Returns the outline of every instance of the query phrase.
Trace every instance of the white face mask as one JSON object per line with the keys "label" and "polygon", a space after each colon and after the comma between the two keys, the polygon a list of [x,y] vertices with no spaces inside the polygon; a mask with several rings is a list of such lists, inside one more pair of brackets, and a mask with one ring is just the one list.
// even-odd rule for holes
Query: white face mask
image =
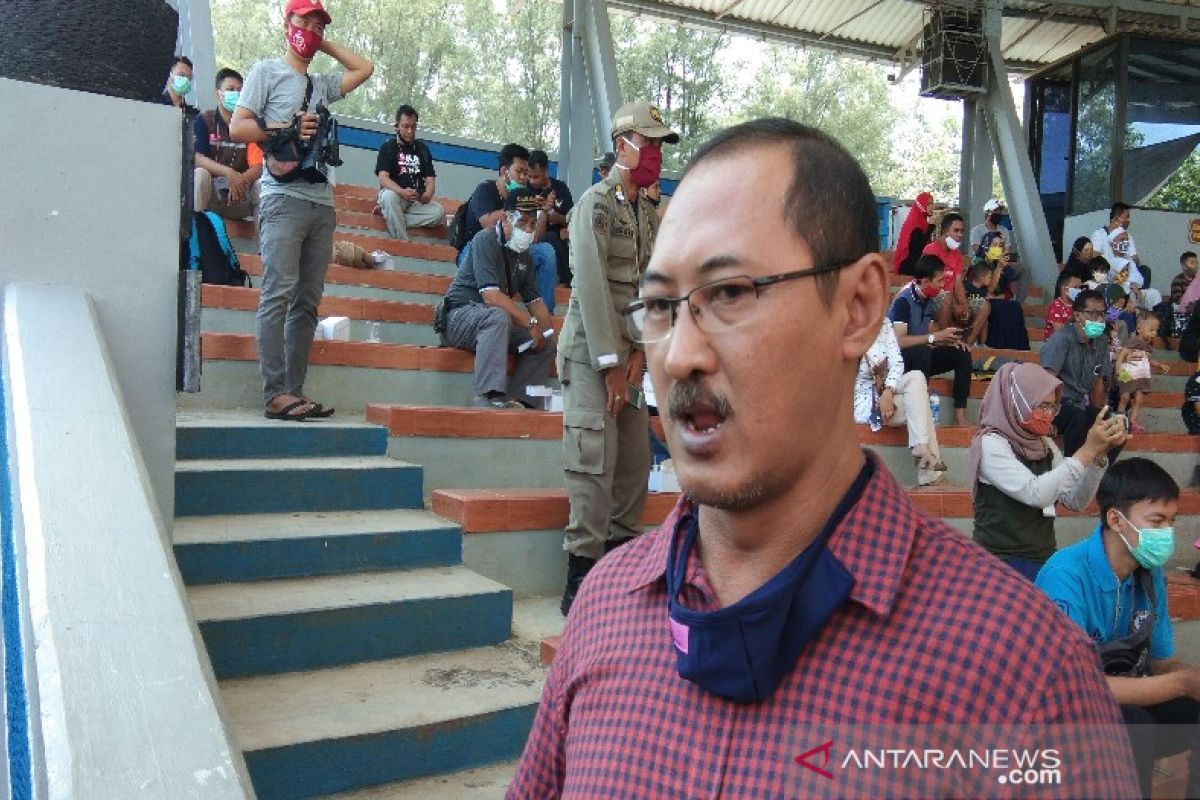
{"label": "white face mask", "polygon": [[534,236],[532,232],[524,230],[514,225],[512,230],[512,234],[506,246],[514,252],[521,253],[529,249],[533,242]]}
{"label": "white face mask", "polygon": [[951,236],[947,236],[944,240],[946,247],[951,250],[958,250],[961,245],[961,240],[955,238]]}

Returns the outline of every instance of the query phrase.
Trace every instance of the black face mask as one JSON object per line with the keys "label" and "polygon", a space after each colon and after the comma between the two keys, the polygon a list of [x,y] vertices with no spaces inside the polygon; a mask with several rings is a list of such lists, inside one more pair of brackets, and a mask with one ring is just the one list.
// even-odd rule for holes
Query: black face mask
{"label": "black face mask", "polygon": [[[782,680],[791,672],[805,647],[814,640],[850,595],[855,579],[825,546],[840,523],[861,496],[875,471],[869,459],[845,496],[814,541],[773,578],[735,604],[710,612],[699,612],[683,606],[678,598],[684,585],[688,556],[698,540],[699,524],[694,512],[680,520],[672,537],[667,566],[668,622],[675,650],[677,670],[680,676],[710,693],[740,703],[760,702],[771,697]],[[683,543],[677,548],[676,539],[682,529]]]}
{"label": "black face mask", "polygon": [[989,215],[989,221],[994,225],[999,225],[1003,219],[1003,215],[999,213],[993,213]]}

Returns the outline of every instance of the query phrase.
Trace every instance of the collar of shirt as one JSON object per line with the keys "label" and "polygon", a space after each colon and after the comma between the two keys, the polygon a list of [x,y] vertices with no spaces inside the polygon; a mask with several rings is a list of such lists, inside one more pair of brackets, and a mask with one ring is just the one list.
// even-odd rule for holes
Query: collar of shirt
{"label": "collar of shirt", "polygon": [[1109,562],[1105,548],[1101,526],[1098,524],[1087,541],[1086,550],[1086,559],[1089,570],[1096,585],[1106,594],[1116,594],[1120,584]]}
{"label": "collar of shirt", "polygon": [[[855,578],[851,599],[881,616],[887,616],[901,584],[916,530],[921,523],[918,512],[903,491],[873,454],[865,453],[873,461],[874,473],[859,498],[848,511],[829,541],[829,550]],[[666,577],[667,554],[673,538],[672,533],[696,507],[682,496],[662,526],[651,534],[656,537],[645,558],[631,573],[627,591],[636,592]],[[699,560],[693,552],[688,569],[688,582],[707,593],[711,591]]]}

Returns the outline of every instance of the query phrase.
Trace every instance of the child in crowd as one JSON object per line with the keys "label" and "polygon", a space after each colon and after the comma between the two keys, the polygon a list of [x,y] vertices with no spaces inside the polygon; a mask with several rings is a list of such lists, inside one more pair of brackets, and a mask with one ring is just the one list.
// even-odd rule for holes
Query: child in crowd
{"label": "child in crowd", "polygon": [[1101,256],[1094,256],[1088,264],[1093,279],[1086,282],[1087,289],[1097,289],[1101,286],[1109,283],[1108,275],[1110,267],[1108,260]]}
{"label": "child in crowd", "polygon": [[1048,307],[1045,319],[1044,340],[1048,341],[1055,332],[1064,325],[1072,322],[1073,318],[1072,304],[1081,289],[1083,282],[1079,275],[1065,270],[1059,274],[1055,289],[1055,298]]}
{"label": "child in crowd", "polygon": [[1127,413],[1132,433],[1142,433],[1145,429],[1137,422],[1144,396],[1151,391],[1150,373],[1152,367],[1164,373],[1168,370],[1167,364],[1152,360],[1153,350],[1152,343],[1158,333],[1159,321],[1150,311],[1140,310],[1137,316],[1136,333],[1125,340],[1114,364],[1119,396],[1118,409],[1119,413]]}
{"label": "child in crowd", "polygon": [[964,341],[969,347],[984,340],[990,313],[990,298],[996,294],[1000,271],[997,263],[989,260],[983,260],[975,263],[969,268],[964,286],[968,309],[968,319],[965,326],[969,332]]}
{"label": "child in crowd", "polygon": [[1181,410],[1183,420],[1189,434],[1200,436],[1200,363],[1197,363],[1197,370],[1188,381],[1184,389],[1184,399]]}

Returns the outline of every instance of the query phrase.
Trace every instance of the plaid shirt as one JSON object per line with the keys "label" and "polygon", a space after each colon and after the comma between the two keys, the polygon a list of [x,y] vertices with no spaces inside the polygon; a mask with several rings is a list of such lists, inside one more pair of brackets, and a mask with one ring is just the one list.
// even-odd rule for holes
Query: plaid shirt
{"label": "plaid shirt", "polygon": [[[1138,787],[1122,719],[1099,669],[1094,648],[1081,631],[1029,583],[952,528],[919,512],[885,469],[875,465],[874,474],[829,541],[830,550],[856,579],[851,595],[766,702],[740,705],[711,695],[679,677],[668,623],[665,569],[672,532],[691,508],[682,500],[659,530],[641,537],[603,559],[587,579],[570,616],[508,798],[925,797],[1137,797]],[[989,770],[846,770],[844,741],[826,733],[830,728],[890,724],[913,726],[998,724],[1022,725],[1037,730],[1019,741],[991,742],[988,746],[1056,747],[1061,761],[1061,786],[1016,787]],[[711,611],[719,607],[696,552],[691,553],[681,600],[689,608]],[[873,748],[902,747],[900,742],[880,740]],[[826,754],[825,775],[805,765],[820,765]],[[809,753],[831,740],[826,753]]]}

